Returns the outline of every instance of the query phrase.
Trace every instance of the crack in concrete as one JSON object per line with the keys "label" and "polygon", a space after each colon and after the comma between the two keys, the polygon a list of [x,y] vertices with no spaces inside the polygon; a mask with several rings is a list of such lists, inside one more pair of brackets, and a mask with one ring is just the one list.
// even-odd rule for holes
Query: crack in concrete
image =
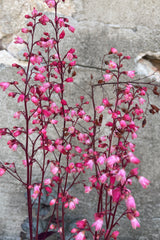
{"label": "crack in concrete", "polygon": [[77,63],[79,64],[76,64],[76,67],[86,68],[91,69],[93,69],[101,71],[105,71],[106,69],[99,67],[86,65],[81,64]]}

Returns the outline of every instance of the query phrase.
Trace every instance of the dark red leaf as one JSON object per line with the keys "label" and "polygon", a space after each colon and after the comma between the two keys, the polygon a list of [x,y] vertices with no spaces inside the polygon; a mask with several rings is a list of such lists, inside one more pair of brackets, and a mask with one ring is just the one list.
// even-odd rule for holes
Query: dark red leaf
{"label": "dark red leaf", "polygon": [[152,104],[151,105],[152,109],[153,109],[158,113],[160,109],[156,106]]}
{"label": "dark red leaf", "polygon": [[146,124],[146,118],[144,118],[144,120],[142,122],[142,127],[143,129]]}
{"label": "dark red leaf", "polygon": [[157,91],[158,87],[156,85],[153,90],[153,92],[154,94],[159,96],[159,93]]}
{"label": "dark red leaf", "polygon": [[103,84],[104,82],[104,80],[98,80],[98,84]]}
{"label": "dark red leaf", "polygon": [[103,120],[103,115],[102,113],[99,117],[99,123],[101,124]]}

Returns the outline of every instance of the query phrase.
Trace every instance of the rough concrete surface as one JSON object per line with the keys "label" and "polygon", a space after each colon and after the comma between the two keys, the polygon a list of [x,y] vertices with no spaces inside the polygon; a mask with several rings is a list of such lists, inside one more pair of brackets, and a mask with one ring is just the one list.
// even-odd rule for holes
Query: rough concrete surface
{"label": "rough concrete surface", "polygon": [[[59,14],[66,16],[70,19],[71,24],[76,28],[75,34],[68,34],[63,49],[76,48],[76,52],[78,56],[77,65],[77,75],[76,80],[82,87],[86,85],[90,78],[92,72],[95,79],[99,77],[101,73],[96,68],[101,66],[101,61],[103,56],[111,47],[115,47],[120,51],[132,57],[127,67],[130,69],[136,69],[135,58],[142,53],[149,52],[160,52],[160,5],[159,0],[97,0],[66,0],[66,4],[62,4],[59,10]],[[140,212],[140,218],[141,228],[136,230],[132,229],[128,220],[124,218],[120,223],[120,229],[122,229],[119,240],[160,240],[160,157],[159,159],[160,152],[160,114],[156,115],[150,115],[147,119],[147,124],[144,129],[139,131],[137,142],[137,146],[136,155],[141,159],[140,172],[151,181],[150,187],[144,191],[137,183],[133,191],[137,205],[137,208]],[[42,0],[0,0],[0,82],[13,81],[17,79],[16,71],[10,66],[14,62],[20,63],[25,66],[23,55],[23,46],[13,45],[13,38],[18,35],[22,36],[21,29],[25,24],[24,15],[31,12],[34,6],[41,11],[45,11],[48,16],[52,15],[51,10],[46,7]],[[20,226],[26,215],[26,201],[24,197],[24,189],[17,182],[6,175],[0,178],[0,207],[1,211],[0,218],[0,240],[20,240],[19,234],[21,230]],[[17,111],[17,107],[13,101],[7,97],[7,93],[0,91],[0,127],[8,126],[13,120],[13,113]],[[21,152],[14,153],[8,150],[5,139],[0,139],[0,159],[8,162],[11,158],[17,161],[24,158]],[[91,194],[90,201],[86,200],[80,202],[83,207],[87,204],[87,210],[84,209],[83,218],[88,217],[90,221],[93,217],[88,214],[94,207],[94,194]],[[160,107],[160,99],[151,92],[151,102]],[[75,90],[76,94],[73,95],[73,89],[69,89],[69,95],[73,101],[80,95],[79,90]],[[21,174],[24,174],[24,170],[19,162],[19,169]],[[80,197],[81,192],[75,189]],[[78,215],[82,214],[78,207]],[[41,30],[39,30],[38,35],[40,34]]]}

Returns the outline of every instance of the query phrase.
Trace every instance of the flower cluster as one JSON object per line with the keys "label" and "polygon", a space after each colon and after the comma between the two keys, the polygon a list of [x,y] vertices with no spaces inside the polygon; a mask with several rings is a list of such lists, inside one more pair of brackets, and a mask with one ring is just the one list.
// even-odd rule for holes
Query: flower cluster
{"label": "flower cluster", "polygon": [[[46,232],[50,229],[57,231],[63,240],[65,240],[65,216],[67,209],[74,210],[80,201],[77,197],[72,195],[72,186],[79,184],[87,194],[94,190],[97,195],[97,210],[94,214],[94,220],[91,224],[85,219],[78,221],[71,232],[76,240],[86,239],[85,235],[86,231],[96,240],[103,238],[107,240],[112,239],[116,240],[119,234],[115,229],[120,219],[125,215],[130,220],[132,228],[140,227],[137,217],[139,216],[134,198],[129,188],[133,178],[137,179],[144,189],[148,187],[150,181],[139,175],[137,165],[141,162],[135,155],[135,141],[139,127],[138,122],[145,120],[144,108],[146,97],[147,88],[140,85],[136,86],[132,81],[135,71],[124,71],[122,62],[130,59],[130,56],[125,56],[113,47],[106,56],[117,60],[111,59],[105,62],[106,71],[103,75],[103,80],[97,84],[92,83],[90,99],[84,99],[88,96],[83,96],[74,104],[70,104],[67,98],[67,85],[72,86],[76,73],[73,68],[76,64],[77,55],[74,48],[70,48],[63,56],[60,51],[60,45],[65,36],[68,29],[72,34],[76,30],[70,25],[68,19],[57,15],[57,7],[61,0],[46,0],[45,2],[49,8],[53,8],[55,12],[54,22],[44,14],[39,12],[34,8],[31,14],[25,16],[28,21],[27,26],[22,29],[22,33],[30,35],[32,41],[28,42],[17,36],[14,44],[25,44],[28,51],[23,54],[28,62],[27,69],[14,62],[12,66],[17,69],[22,87],[20,88],[17,81],[11,82],[1,82],[0,86],[4,92],[11,84],[16,91],[9,92],[8,96],[15,99],[23,109],[14,113],[13,118],[18,121],[22,117],[25,121],[25,126],[15,126],[11,129],[5,128],[0,128],[0,137],[7,135],[11,138],[7,144],[14,152],[20,147],[24,153],[25,158],[22,162],[23,166],[27,168],[27,175],[25,179],[19,174],[15,163],[0,163],[0,177],[7,172],[21,182],[27,191],[27,195],[30,232],[30,239],[33,240],[32,220],[32,209],[35,202],[40,205],[43,188],[51,198],[49,205],[53,207],[52,217],[56,215],[56,223],[48,225]],[[112,84],[114,97],[110,99],[102,94],[101,102],[97,103],[94,92],[96,88],[104,89],[108,84]],[[34,41],[37,26],[49,24],[53,32],[44,32],[38,40]],[[33,170],[38,168],[41,173],[39,184],[34,181]],[[117,219],[116,212],[123,201],[126,208]],[[38,239],[38,225],[37,223],[35,239]],[[88,105],[92,108],[93,114],[86,109]],[[106,135],[103,130],[104,126],[108,130]],[[39,218],[39,212],[36,219],[38,224]],[[89,178],[84,177],[87,171]],[[123,77],[128,79],[122,82]]]}

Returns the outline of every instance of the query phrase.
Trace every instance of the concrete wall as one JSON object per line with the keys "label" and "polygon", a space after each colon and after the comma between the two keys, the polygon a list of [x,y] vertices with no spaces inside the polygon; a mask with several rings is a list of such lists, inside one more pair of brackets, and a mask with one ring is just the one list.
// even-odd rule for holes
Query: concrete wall
{"label": "concrete wall", "polygon": [[[77,66],[77,71],[78,75],[77,80],[82,85],[88,81],[91,71],[96,78],[100,75],[96,67],[100,67],[103,54],[107,52],[112,46],[123,52],[127,55],[131,55],[132,59],[128,65],[128,69],[135,69],[135,64],[134,60],[140,53],[144,53],[148,51],[155,52],[160,52],[160,7],[159,0],[85,0],[66,0],[66,4],[60,7],[59,13],[69,17],[72,24],[76,29],[75,34],[68,36],[67,44],[76,48],[78,57]],[[160,178],[160,161],[159,157],[160,151],[159,145],[160,125],[160,117],[158,113],[157,115],[148,116],[147,125],[143,130],[142,135],[140,130],[137,142],[137,156],[141,159],[140,172],[151,180],[151,186],[146,190],[142,189],[137,184],[135,197],[140,216],[141,228],[135,231],[131,229],[130,223],[125,219],[121,221],[121,228],[123,229],[119,238],[121,240],[160,240],[160,188],[159,184]],[[42,0],[0,0],[0,81],[11,81],[17,79],[16,71],[11,68],[11,63],[19,61],[25,65],[22,55],[23,48],[13,45],[14,36],[21,35],[20,30],[24,25],[25,21],[23,17],[26,13],[31,11],[34,6],[41,11],[49,11]],[[0,240],[19,240],[20,225],[26,216],[26,209],[23,188],[12,179],[5,176],[0,179],[0,207],[1,211],[0,218]],[[17,107],[12,101],[8,99],[6,94],[1,91],[0,96],[0,128],[9,125],[12,120],[12,116]],[[5,144],[3,138],[0,142],[0,158],[7,162],[11,159],[18,161],[23,158],[22,152],[12,153]],[[151,102],[160,106],[158,97],[151,93]],[[24,170],[19,166],[22,175]],[[95,204],[93,203],[89,206],[90,208]]]}

